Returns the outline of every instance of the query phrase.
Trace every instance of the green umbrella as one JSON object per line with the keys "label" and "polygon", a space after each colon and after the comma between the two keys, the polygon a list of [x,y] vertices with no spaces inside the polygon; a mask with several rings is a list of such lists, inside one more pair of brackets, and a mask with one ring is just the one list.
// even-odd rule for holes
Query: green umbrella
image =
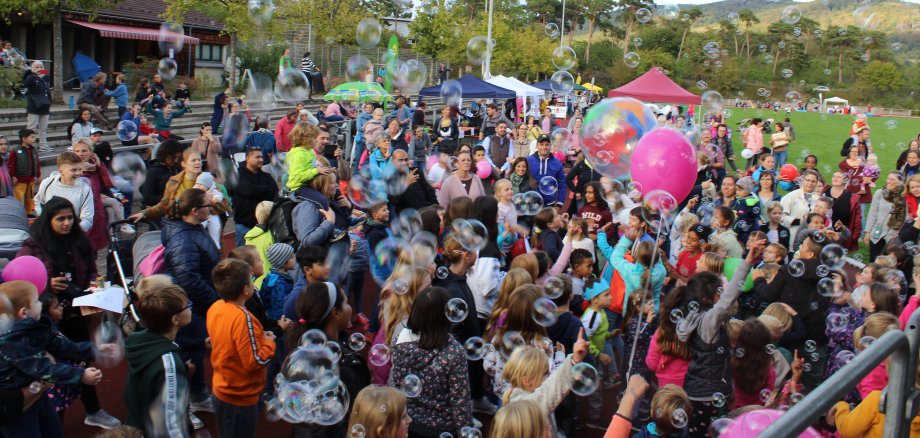
{"label": "green umbrella", "polygon": [[331,90],[324,96],[324,100],[329,101],[377,102],[388,101],[393,97],[388,93],[376,82],[349,82],[337,86]]}

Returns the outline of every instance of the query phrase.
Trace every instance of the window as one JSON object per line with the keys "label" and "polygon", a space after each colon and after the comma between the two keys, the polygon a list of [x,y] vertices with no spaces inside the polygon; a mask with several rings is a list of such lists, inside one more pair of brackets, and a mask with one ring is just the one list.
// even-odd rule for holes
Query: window
{"label": "window", "polygon": [[222,54],[223,46],[212,44],[199,44],[196,48],[196,61],[215,62],[222,62]]}

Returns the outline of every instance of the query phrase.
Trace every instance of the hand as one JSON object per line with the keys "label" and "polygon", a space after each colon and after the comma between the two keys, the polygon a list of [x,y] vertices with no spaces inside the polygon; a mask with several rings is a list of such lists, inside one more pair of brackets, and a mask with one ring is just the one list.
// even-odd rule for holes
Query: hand
{"label": "hand", "polygon": [[193,362],[190,359],[185,362],[185,364],[187,371],[187,375],[190,376],[194,375],[197,370],[197,368]]}
{"label": "hand", "polygon": [[143,219],[144,215],[143,210],[142,212],[136,213],[128,217],[128,220],[130,220],[133,222],[137,222],[142,219]]}
{"label": "hand", "polygon": [[600,232],[606,233],[609,229],[609,228],[613,226],[613,222],[609,222],[603,226],[599,229],[599,233]]}
{"label": "hand", "polygon": [[324,175],[325,175],[329,174],[333,172],[333,169],[331,167],[323,166],[319,166],[317,169],[319,174]]}
{"label": "hand", "polygon": [[805,359],[798,356],[798,352],[797,348],[794,352],[794,359],[791,365],[792,373],[792,381],[798,382],[804,371],[804,365]]}
{"label": "hand", "polygon": [[844,225],[841,220],[837,220],[834,225],[834,228],[839,231],[846,227]]}
{"label": "hand", "polygon": [[864,236],[863,240],[866,245],[870,245],[871,243],[869,234],[868,233]]}
{"label": "hand", "polygon": [[266,331],[265,333],[264,331],[264,336],[266,339],[274,341],[276,338],[275,334],[274,333],[270,331]]}
{"label": "hand", "polygon": [[320,210],[320,212],[323,216],[326,221],[333,222],[334,224],[335,218],[335,213],[330,209],[326,209],[324,210]]}
{"label": "hand", "polygon": [[106,344],[99,344],[98,349],[97,356],[111,356],[116,353],[118,349],[118,345],[111,343]]}
{"label": "hand", "polygon": [[835,427],[836,413],[837,408],[836,404],[830,408],[825,416],[825,420],[829,426],[834,427]]}
{"label": "hand", "polygon": [[342,197],[336,201],[337,205],[339,205],[339,206],[347,209],[351,207],[351,204],[347,198],[343,197]]}
{"label": "hand", "polygon": [[612,362],[612,358],[608,355],[604,353],[601,353],[599,358],[603,365],[605,366],[609,366]]}
{"label": "hand", "polygon": [[823,230],[825,235],[832,240],[838,241],[840,237],[838,233],[829,229],[824,229],[826,230]]}
{"label": "hand", "polygon": [[852,297],[850,292],[842,292],[841,294],[834,299],[834,303],[840,305],[845,305],[849,303]]}
{"label": "hand", "polygon": [[412,184],[418,181],[419,179],[418,169],[412,169],[409,174],[408,177],[408,184]]}
{"label": "hand", "polygon": [[66,277],[55,277],[51,278],[51,287],[52,291],[57,292],[62,292],[68,288]]}
{"label": "hand", "polygon": [[639,374],[633,374],[628,381],[626,389],[626,393],[630,394],[637,400],[641,399],[649,387],[648,382]]}
{"label": "hand", "polygon": [[285,316],[282,316],[277,322],[277,323],[279,327],[282,331],[286,331],[288,328],[292,326],[293,322],[293,321]]}
{"label": "hand", "polygon": [[699,195],[695,196],[689,200],[686,207],[688,210],[692,210],[696,206],[700,199]]}
{"label": "hand", "polygon": [[556,342],[555,346],[555,350],[556,352],[565,353],[565,346],[560,342]]}
{"label": "hand", "polygon": [[749,251],[747,256],[747,260],[749,263],[753,263],[753,261],[758,259],[762,254],[765,247],[766,239],[752,239],[748,238],[747,247]]}
{"label": "hand", "polygon": [[755,269],[751,271],[751,275],[752,279],[756,281],[757,279],[762,278],[766,275],[762,269]]}
{"label": "hand", "polygon": [[581,328],[578,335],[577,340],[573,346],[573,361],[577,363],[582,362],[587,355],[589,350],[589,342],[585,338],[584,332],[584,328]]}
{"label": "hand", "polygon": [[102,372],[95,368],[86,368],[83,373],[81,380],[82,383],[88,385],[97,385],[101,380],[102,376]]}
{"label": "hand", "polygon": [[337,148],[334,153],[334,157],[338,159],[339,158],[341,158],[342,154],[342,150],[339,148]]}
{"label": "hand", "polygon": [[582,195],[580,193],[576,193],[575,195],[575,199],[577,200],[581,200],[582,199]]}

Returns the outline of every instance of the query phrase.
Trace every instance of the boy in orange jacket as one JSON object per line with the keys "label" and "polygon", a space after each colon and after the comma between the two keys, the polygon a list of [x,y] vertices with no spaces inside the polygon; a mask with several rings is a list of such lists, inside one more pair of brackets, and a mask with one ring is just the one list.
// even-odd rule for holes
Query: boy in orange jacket
{"label": "boy in orange jacket", "polygon": [[264,332],[260,323],[245,307],[245,303],[254,294],[254,287],[251,283],[250,267],[245,261],[234,259],[224,259],[212,270],[212,280],[221,299],[213,304],[207,312],[207,328],[211,343],[211,362],[213,370],[212,387],[219,435],[231,437],[255,437],[259,412],[258,405],[259,395],[265,386],[266,374],[265,368],[275,353],[275,336],[271,331]]}

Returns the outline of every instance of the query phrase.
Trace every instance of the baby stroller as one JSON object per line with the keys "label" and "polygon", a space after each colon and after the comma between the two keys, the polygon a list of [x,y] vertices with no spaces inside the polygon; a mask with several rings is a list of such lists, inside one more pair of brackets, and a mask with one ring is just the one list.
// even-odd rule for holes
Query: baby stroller
{"label": "baby stroller", "polygon": [[[160,231],[155,223],[143,220],[136,223],[130,220],[123,220],[110,223],[108,229],[110,236],[107,260],[107,280],[116,285],[123,287],[129,303],[122,315],[121,325],[126,334],[133,332],[139,322],[139,317],[134,308],[134,303],[137,297],[134,293],[134,286],[139,279],[134,275],[137,270],[138,264],[144,257],[138,257],[135,249],[138,247],[138,242],[156,241],[157,242],[145,255],[149,253],[160,242]],[[117,230],[124,224],[131,224],[137,226],[136,238],[120,238]]]}
{"label": "baby stroller", "polygon": [[30,237],[30,228],[24,207],[14,197],[4,197],[0,199],[0,259],[12,259],[21,248],[24,241]]}

